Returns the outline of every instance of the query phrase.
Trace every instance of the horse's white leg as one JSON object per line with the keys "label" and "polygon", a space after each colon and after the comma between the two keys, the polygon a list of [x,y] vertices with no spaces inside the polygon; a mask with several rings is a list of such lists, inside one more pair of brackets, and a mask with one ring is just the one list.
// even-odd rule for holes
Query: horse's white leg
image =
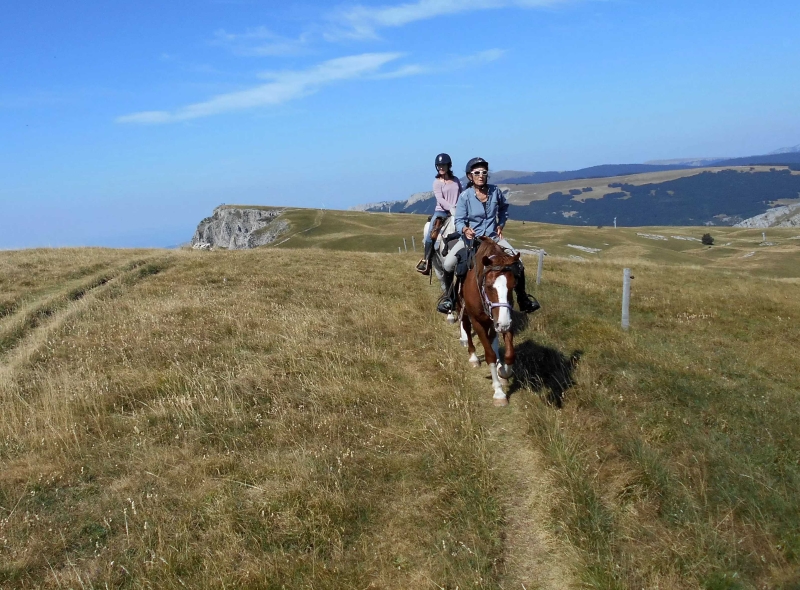
{"label": "horse's white leg", "polygon": [[502,385],[498,377],[498,372],[497,365],[493,363],[490,366],[492,379],[492,383],[494,391],[493,398],[493,404],[496,406],[505,406],[509,404],[505,393],[503,390]]}
{"label": "horse's white leg", "polygon": [[506,366],[504,366],[500,359],[499,346],[499,334],[496,334],[494,339],[492,343],[492,347],[495,354],[498,360],[496,362],[497,374],[502,384],[507,384],[507,380],[510,374]]}
{"label": "horse's white leg", "polygon": [[513,341],[513,334],[509,332],[504,333],[505,355],[504,362],[500,376],[508,379],[513,373],[513,365],[515,361],[515,357]]}
{"label": "horse's white leg", "polygon": [[448,324],[452,324],[456,323],[457,319],[456,315],[452,312],[450,312],[446,317],[446,321]]}
{"label": "horse's white leg", "polygon": [[474,352],[469,356],[469,361],[470,365],[474,368],[476,368],[480,367],[480,360],[477,356],[475,352]]}
{"label": "horse's white leg", "polygon": [[465,330],[464,331],[463,322],[460,327],[460,342],[462,346],[467,347],[468,345],[468,336]]}

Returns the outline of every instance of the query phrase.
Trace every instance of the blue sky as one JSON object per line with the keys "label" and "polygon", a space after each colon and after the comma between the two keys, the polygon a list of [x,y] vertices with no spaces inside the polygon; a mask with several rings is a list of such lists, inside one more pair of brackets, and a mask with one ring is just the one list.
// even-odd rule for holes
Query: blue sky
{"label": "blue sky", "polygon": [[677,157],[752,155],[800,143],[800,39],[797,33],[800,5],[796,0],[749,1],[541,0],[420,0],[403,3],[284,3],[246,0],[47,2],[6,2],[0,18],[0,201],[3,223],[0,248],[74,245],[165,246],[188,241],[198,221],[220,203],[346,208],[359,203],[402,198],[430,187],[435,153],[449,151],[459,169],[471,156],[482,155],[496,169],[549,170]]}

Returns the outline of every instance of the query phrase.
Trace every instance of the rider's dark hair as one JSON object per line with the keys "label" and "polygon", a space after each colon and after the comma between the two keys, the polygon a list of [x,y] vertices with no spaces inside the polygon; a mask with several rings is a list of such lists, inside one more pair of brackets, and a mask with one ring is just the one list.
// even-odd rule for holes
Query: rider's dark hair
{"label": "rider's dark hair", "polygon": [[[445,176],[444,177],[446,180],[451,180],[455,179],[455,175],[453,174],[452,165],[448,165],[448,170]],[[443,176],[437,172],[435,179],[437,179],[442,178]]]}

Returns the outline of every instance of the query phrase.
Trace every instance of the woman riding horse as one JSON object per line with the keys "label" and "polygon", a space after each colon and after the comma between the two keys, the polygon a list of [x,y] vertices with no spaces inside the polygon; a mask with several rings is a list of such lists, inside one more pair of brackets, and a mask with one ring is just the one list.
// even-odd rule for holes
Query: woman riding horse
{"label": "woman riding horse", "polygon": [[[456,206],[455,219],[456,231],[462,234],[467,241],[483,236],[491,238],[511,256],[518,254],[503,236],[503,229],[508,217],[508,203],[502,191],[495,185],[488,184],[488,162],[478,156],[468,162],[466,168],[468,183],[467,188],[461,193]],[[445,282],[450,288],[438,305],[438,311],[449,314],[456,306],[456,287],[453,282],[458,253],[466,247],[464,240],[460,240],[449,252],[444,262]],[[520,311],[530,314],[540,308],[538,301],[526,293],[524,269],[520,260],[514,289]]]}
{"label": "woman riding horse", "polygon": [[431,271],[431,260],[435,238],[431,235],[437,225],[437,219],[445,219],[450,215],[454,214],[457,201],[462,190],[460,181],[452,172],[452,161],[450,156],[444,152],[435,157],[435,165],[437,173],[433,183],[433,190],[436,201],[436,207],[424,239],[424,257],[417,263],[416,270],[427,277]]}

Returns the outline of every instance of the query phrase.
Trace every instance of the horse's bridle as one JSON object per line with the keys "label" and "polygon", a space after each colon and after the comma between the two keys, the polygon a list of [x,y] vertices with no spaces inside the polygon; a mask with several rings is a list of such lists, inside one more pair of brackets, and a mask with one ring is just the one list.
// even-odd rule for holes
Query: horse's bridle
{"label": "horse's bridle", "polygon": [[484,311],[489,318],[493,320],[492,309],[506,307],[510,312],[513,308],[509,302],[501,303],[495,303],[490,300],[485,290],[485,283],[486,277],[489,272],[510,272],[515,274],[516,262],[512,265],[499,265],[485,266],[482,270],[479,278],[476,274],[476,278],[481,296],[482,303]]}

